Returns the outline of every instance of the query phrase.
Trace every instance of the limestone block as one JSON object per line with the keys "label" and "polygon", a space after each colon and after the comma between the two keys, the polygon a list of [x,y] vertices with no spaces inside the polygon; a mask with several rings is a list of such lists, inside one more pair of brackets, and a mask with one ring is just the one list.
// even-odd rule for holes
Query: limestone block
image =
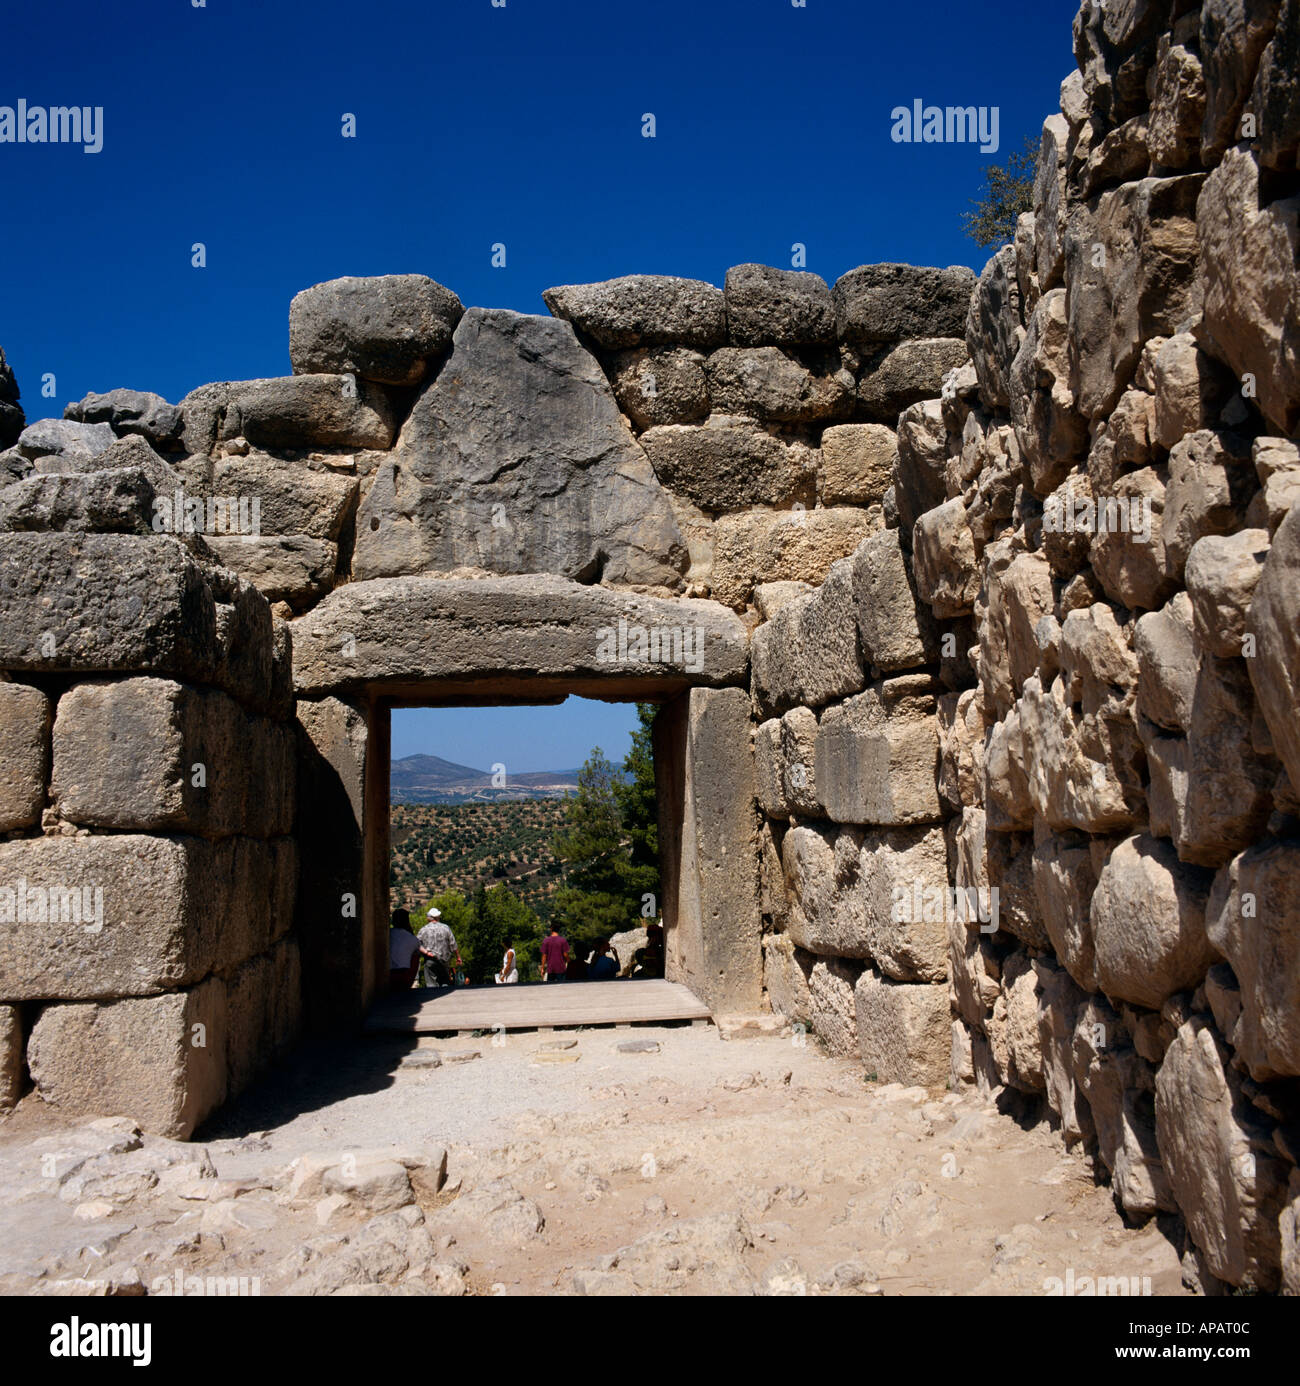
{"label": "limestone block", "polygon": [[775,511],[756,510],[718,518],[713,530],[712,597],[729,606],[743,610],[758,586],[780,581],[800,581],[815,585],[823,582],[832,563],[851,554],[865,537],[884,528],[881,509],[838,506],[811,510]]}
{"label": "limestone block", "polygon": [[613,681],[652,677],[670,682],[744,683],[748,668],[748,633],[737,615],[713,601],[652,598],[538,575],[472,579],[396,578],[346,584],[293,624],[294,679],[299,695],[331,693],[366,686],[418,685],[434,679],[599,676]]}
{"label": "limestone block", "polygon": [[1089,998],[1072,981],[1067,973],[1046,958],[1035,958],[1032,965],[1037,978],[1038,994],[1038,1031],[1045,1091],[1049,1107],[1059,1117],[1061,1134],[1067,1148],[1082,1142],[1090,1142],[1094,1135],[1094,1126],[1088,1103],[1076,1079],[1073,1058],[1073,1042],[1079,1016]]}
{"label": "limestone block", "polygon": [[1161,526],[1167,574],[1181,579],[1190,549],[1202,536],[1229,534],[1243,527],[1246,508],[1258,485],[1254,470],[1249,464],[1250,443],[1234,434],[1201,430],[1182,439],[1170,452],[1168,483]]}
{"label": "limestone block", "polygon": [[614,393],[621,409],[638,428],[647,429],[657,426],[692,423],[703,420],[709,413],[710,406],[703,354],[685,347],[634,348],[616,354],[612,363]]}
{"label": "limestone block", "polygon": [[149,1133],[185,1140],[205,1116],[221,1104],[227,1095],[225,985],[215,978],[189,990],[99,1004],[50,1004],[41,1011],[28,1042],[28,1062],[37,1090],[45,1101],[69,1115],[114,1115],[130,1117]]}
{"label": "limestone block", "polygon": [[171,538],[102,534],[13,533],[0,536],[0,603],[6,615],[0,626],[0,668],[46,672],[156,672],[203,679],[214,669],[216,636],[212,591],[203,571],[180,544]]}
{"label": "limestone block", "polygon": [[1207,909],[1207,931],[1212,945],[1230,962],[1240,988],[1241,1023],[1231,1032],[1225,1030],[1237,1057],[1259,1081],[1300,1074],[1300,847],[1293,842],[1265,840],[1237,856],[1217,874]]}
{"label": "limestone block", "polygon": [[1034,492],[1042,496],[1054,489],[1084,456],[1088,446],[1086,422],[1079,413],[1070,381],[1070,327],[1066,312],[1066,290],[1057,288],[1042,296],[1028,322],[1026,333],[1009,370],[1010,411],[1019,445]]}
{"label": "limestone block", "polygon": [[861,410],[870,419],[892,425],[904,409],[940,395],[947,376],[966,362],[968,353],[964,336],[944,336],[904,341],[890,350],[858,382],[858,399]]}
{"label": "limestone block", "polygon": [[861,964],[835,958],[819,958],[812,967],[809,978],[813,1026],[816,1033],[833,1055],[843,1058],[855,1057],[858,1053],[858,1035],[855,1015],[854,988],[861,971]]}
{"label": "limestone block", "polygon": [[834,300],[824,280],[812,273],[775,268],[758,264],[745,264],[728,269],[724,289],[728,337],[733,344],[745,347],[771,345],[807,346],[833,344],[837,336]]}
{"label": "limestone block", "polygon": [[738,512],[756,504],[777,505],[794,500],[812,501],[815,483],[816,453],[802,444],[788,445],[748,420],[733,415],[714,414],[704,426],[671,424],[650,428],[639,439],[661,483],[709,513]]}
{"label": "limestone block", "polygon": [[[470,309],[454,331],[452,355],[434,380],[424,386],[401,430],[393,457],[382,464],[359,509],[353,577],[363,579],[473,567],[496,573],[555,573],[586,580],[677,588],[688,556],[666,493],[620,412],[605,374],[564,322],[502,310]],[[445,465],[449,449],[456,455],[455,467]]]}
{"label": "limestone block", "polygon": [[289,319],[290,357],[295,374],[327,373],[350,374],[391,385],[412,385],[424,377],[428,359],[443,353],[464,310],[457,295],[423,275],[385,275],[368,277],[345,277],[318,284],[297,294],[291,302]]}
{"label": "limestone block", "polygon": [[943,269],[897,264],[864,265],[842,275],[832,287],[840,338],[857,345],[880,346],[917,338],[962,335],[970,298],[976,282],[973,272],[961,265]]}
{"label": "limestone block", "polygon": [[854,412],[854,383],[851,374],[840,368],[829,374],[816,374],[803,363],[775,346],[749,348],[723,347],[710,354],[705,367],[712,406],[725,414],[745,415],[772,423],[801,423],[850,418]]}
{"label": "limestone block", "polygon": [[754,636],[752,651],[754,694],[759,705],[779,711],[796,703],[817,708],[837,697],[860,690],[865,680],[858,639],[854,585],[855,560],[846,558],[833,563],[823,584],[814,592],[782,607],[772,620],[759,627]]}
{"label": "limestone block", "polygon": [[941,757],[939,783],[940,794],[946,806],[953,811],[983,803],[983,778],[985,726],[982,697],[979,689],[966,689],[960,692],[942,695],[936,700]]}
{"label": "limestone block", "polygon": [[899,524],[909,530],[922,514],[940,504],[947,498],[948,433],[941,399],[932,399],[907,407],[898,418],[898,456],[894,477],[894,484]]}
{"label": "limestone block", "polygon": [[542,296],[551,314],[568,322],[603,348],[619,349],[645,345],[676,345],[705,349],[722,345],[726,338],[726,311],[723,291],[706,282],[665,276],[633,275],[596,283],[560,286],[546,290]]}
{"label": "limestone block", "polygon": [[897,530],[883,529],[865,539],[854,552],[852,580],[858,630],[864,661],[887,673],[919,666],[932,658],[937,650],[938,638],[928,611],[920,599],[906,561]]}
{"label": "limestone block", "polygon": [[1190,597],[1185,593],[1178,593],[1160,610],[1143,614],[1135,625],[1134,646],[1139,668],[1136,707],[1140,715],[1168,730],[1185,732],[1189,725],[1199,665],[1198,651],[1193,638],[1193,609]]}
{"label": "limestone block", "polygon": [[806,707],[794,707],[779,718],[774,718],[762,724],[755,733],[755,748],[759,801],[766,813],[776,818],[788,818],[792,812],[801,816],[822,817],[824,811],[817,798],[815,776],[815,741],[817,725],[816,715]]}
{"label": "limestone block", "polygon": [[297,609],[308,605],[333,587],[338,563],[338,544],[304,535],[256,536],[211,536],[207,542],[221,563],[251,584],[270,602],[285,601]]}
{"label": "limestone block", "polygon": [[265,946],[284,898],[278,870],[292,876],[296,860],[269,845],[239,838],[215,843],[192,837],[121,835],[24,839],[0,844],[0,985],[4,1000],[99,999],[138,995],[195,984],[215,968],[229,966]]}
{"label": "limestone block", "polygon": [[[985,265],[970,301],[966,322],[966,345],[977,375],[982,402],[988,410],[1005,412],[1009,410],[1008,382],[1011,365],[1024,335],[1023,293],[1017,277],[1016,247],[1004,246]],[[1044,237],[1054,226],[1054,217],[1046,211],[1042,220]],[[1048,269],[1050,255],[1038,257],[1045,274]]]}
{"label": "limestone block", "polygon": [[1228,1284],[1267,1291],[1277,1288],[1281,1255],[1279,1221],[1285,1195],[1285,1167],[1275,1155],[1268,1127],[1260,1113],[1246,1100],[1224,1045],[1207,1020],[1196,1015],[1180,1025],[1156,1077],[1156,1119],[1159,1148],[1170,1184],[1191,1236],[1214,1276]]}
{"label": "limestone block", "polygon": [[221,838],[235,833],[256,837],[278,836],[292,831],[295,786],[292,735],[288,728],[249,714],[224,693],[193,688],[168,680],[145,677],[76,685],[61,697],[53,733],[54,763],[51,796],[63,818],[82,825],[127,830],[168,830]]}
{"label": "limestone block", "polygon": [[24,1038],[22,1029],[20,1008],[14,1005],[0,1005],[0,1111],[6,1111],[16,1103],[21,1095],[24,1063]]}
{"label": "limestone block", "polygon": [[816,779],[818,791],[830,817],[839,822],[892,826],[937,821],[942,815],[937,791],[938,735],[935,699],[926,676],[903,677],[874,685],[865,692],[827,709],[820,719],[816,747]]}
{"label": "limestone block", "polygon": [[890,982],[868,968],[859,976],[854,993],[854,1013],[856,1017],[860,1055],[865,1068],[883,1083],[900,1083],[910,1086],[940,1087],[944,1084],[950,1066],[951,1038],[947,993],[943,986]]}
{"label": "limestone block", "polygon": [[898,438],[893,428],[877,423],[853,423],[828,426],[821,435],[820,497],[826,505],[842,504],[867,505],[880,504],[890,485],[898,454]]}
{"label": "limestone block", "polygon": [[1101,871],[1090,908],[1098,985],[1107,996],[1157,1010],[1172,993],[1194,989],[1218,955],[1206,934],[1205,911],[1211,878],[1206,870],[1180,862],[1169,842],[1143,834],[1128,838],[1117,846]]}
{"label": "limestone block", "polygon": [[1277,530],[1247,618],[1247,631],[1255,637],[1257,654],[1246,662],[1258,702],[1265,718],[1275,747],[1293,785],[1300,785],[1300,507],[1295,507]]}
{"label": "limestone block", "polygon": [[974,538],[967,522],[965,505],[959,496],[924,514],[917,520],[913,533],[914,572],[918,594],[930,604],[936,617],[945,618],[969,614],[979,593],[980,575]]}
{"label": "limestone block", "polygon": [[768,934],[763,940],[764,986],[773,1011],[806,1028],[812,1024],[812,1003],[809,978],[815,960],[796,946],[788,933]]}
{"label": "limestone block", "polygon": [[0,833],[28,827],[38,823],[44,801],[49,762],[49,735],[51,712],[49,700],[39,689],[21,683],[0,683]]}

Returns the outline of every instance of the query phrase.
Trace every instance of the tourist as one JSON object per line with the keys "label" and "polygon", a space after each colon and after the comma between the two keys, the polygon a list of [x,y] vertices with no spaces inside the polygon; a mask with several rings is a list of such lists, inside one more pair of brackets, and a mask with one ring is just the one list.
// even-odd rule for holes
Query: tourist
{"label": "tourist", "polygon": [[587,968],[587,975],[589,980],[609,980],[617,977],[619,968],[616,956],[611,951],[609,941],[603,938],[597,941]]}
{"label": "tourist", "polygon": [[499,984],[512,984],[517,983],[518,979],[515,950],[508,946],[503,957],[502,967],[494,980]]}
{"label": "tourist", "polygon": [[421,952],[419,943],[411,929],[409,913],[406,909],[398,908],[393,911],[391,918],[390,941],[390,989],[395,992],[407,990],[414,984],[419,967]]}
{"label": "tourist", "polygon": [[464,964],[455,938],[449,926],[442,922],[440,909],[431,906],[427,913],[428,922],[417,935],[421,953],[424,957],[426,984],[452,987],[456,983],[450,966],[453,957],[458,968],[463,968]]}
{"label": "tourist", "polygon": [[558,925],[552,922],[549,926],[549,931],[541,945],[543,974],[545,982],[557,982],[565,980],[570,960],[570,951],[567,939],[559,933]]}

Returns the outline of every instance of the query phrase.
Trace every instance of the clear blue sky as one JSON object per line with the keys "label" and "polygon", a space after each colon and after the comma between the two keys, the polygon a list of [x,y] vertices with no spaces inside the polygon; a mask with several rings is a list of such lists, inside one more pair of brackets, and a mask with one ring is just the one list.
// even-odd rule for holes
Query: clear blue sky
{"label": "clear blue sky", "polygon": [[[911,5],[855,0],[666,0],[508,0],[502,9],[485,0],[207,0],[9,0],[0,41],[0,106],[103,106],[104,150],[0,142],[0,342],[18,376],[29,420],[53,414],[88,391],[124,386],[157,391],[174,401],[203,382],[286,374],[288,301],[301,288],[338,275],[421,271],[454,289],[466,304],[542,312],[545,287],[641,271],[721,281],[729,265],[753,260],[788,267],[794,241],[807,245],[807,267],[831,281],[859,263],[890,260],[980,268],[987,256],[963,235],[959,220],[990,162],[1000,162],[1057,107],[1059,82],[1070,71],[1073,0],[926,0]],[[998,106],[1001,150],[985,155],[973,144],[893,144],[890,111],[919,98],[928,104]],[[426,749],[475,765],[483,758],[471,741]],[[190,267],[193,243],[206,245],[207,268]],[[506,244],[506,268],[490,266],[493,244]],[[341,137],[343,114],[356,116],[357,138]],[[656,139],[641,137],[645,112],[656,116]],[[39,396],[44,374],[55,376],[54,398]]]}
{"label": "clear blue sky", "polygon": [[617,765],[629,751],[631,735],[638,725],[634,704],[613,703],[570,697],[564,704],[532,707],[450,708],[395,709],[392,714],[392,759],[419,753],[431,754],[487,772],[497,763],[505,764],[507,776],[534,771],[569,770],[580,767],[597,745]]}

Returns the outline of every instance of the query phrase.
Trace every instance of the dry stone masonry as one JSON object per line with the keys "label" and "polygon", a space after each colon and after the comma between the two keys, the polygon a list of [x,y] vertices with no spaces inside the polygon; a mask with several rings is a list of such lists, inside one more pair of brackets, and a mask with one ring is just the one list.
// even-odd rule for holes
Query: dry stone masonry
{"label": "dry stone masonry", "polygon": [[384,978],[387,707],[402,702],[645,696],[665,704],[656,731],[669,969],[718,1011],[776,1010],[881,1081],[976,1087],[1047,1115],[1066,1144],[1090,1151],[1129,1216],[1182,1219],[1188,1271],[1202,1286],[1300,1290],[1300,102],[1300,0],[1084,2],[1073,26],[1076,65],[1043,129],[1033,206],[977,279],[967,270],[867,264],[836,281],[754,264],[730,269],[723,285],[648,275],[547,290],[549,317],[470,307],[423,275],[339,279],[298,294],[290,309],[290,377],[204,385],[178,403],[117,389],[25,426],[12,373],[0,370],[0,1104],[26,1089],[68,1111],[117,1111],[182,1137],[311,1026],[354,1024]]}

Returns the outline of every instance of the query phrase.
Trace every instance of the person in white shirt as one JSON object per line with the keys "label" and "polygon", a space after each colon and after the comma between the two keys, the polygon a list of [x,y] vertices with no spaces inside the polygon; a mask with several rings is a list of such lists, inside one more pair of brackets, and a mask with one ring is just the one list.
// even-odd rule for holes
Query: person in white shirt
{"label": "person in white shirt", "polygon": [[421,955],[419,942],[411,929],[408,910],[399,908],[392,912],[390,934],[390,990],[403,991],[409,989],[415,981]]}
{"label": "person in white shirt", "polygon": [[502,967],[494,980],[499,984],[512,984],[517,983],[518,979],[515,950],[511,947],[507,947],[503,959]]}

